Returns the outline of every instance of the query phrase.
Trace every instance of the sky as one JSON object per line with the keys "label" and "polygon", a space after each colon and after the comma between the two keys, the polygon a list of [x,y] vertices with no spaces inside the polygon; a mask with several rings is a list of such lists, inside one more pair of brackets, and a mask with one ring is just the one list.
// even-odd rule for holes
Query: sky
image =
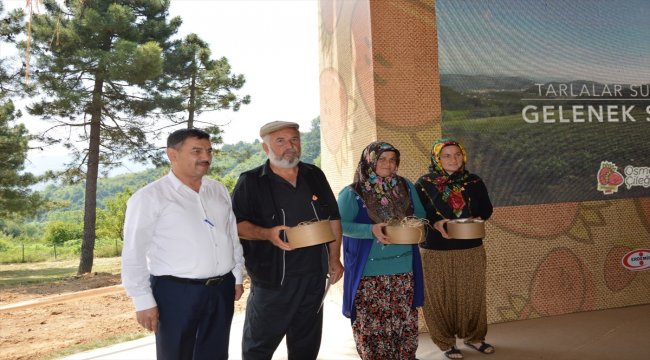
{"label": "sky", "polygon": [[440,70],[444,73],[521,76],[543,80],[590,80],[613,84],[647,84],[650,79],[650,2],[646,0],[544,0],[436,0],[436,9],[440,54]]}
{"label": "sky", "polygon": [[[294,0],[290,1],[270,0],[234,0],[172,0],[170,14],[184,19],[180,32],[184,34],[194,32],[210,44],[214,58],[224,56],[228,59],[234,73],[244,74],[246,82],[240,93],[251,95],[251,104],[243,106],[239,112],[225,111],[217,112],[218,125],[223,125],[225,143],[235,143],[239,141],[252,141],[259,138],[259,128],[267,122],[275,120],[293,121],[299,123],[302,131],[309,131],[311,121],[319,115],[319,59],[318,0]],[[209,116],[215,116],[213,111]]]}
{"label": "sky", "polygon": [[[183,37],[189,33],[194,33],[210,44],[213,59],[224,57],[228,59],[233,73],[245,75],[246,83],[239,93],[251,95],[251,104],[242,106],[238,113],[228,110],[204,113],[224,129],[224,143],[232,144],[241,141],[251,142],[259,138],[259,128],[267,122],[275,120],[293,121],[299,123],[301,131],[309,131],[312,119],[320,115],[319,81],[318,1],[312,0],[171,0],[170,16],[179,16],[184,20],[177,37]],[[45,152],[30,152],[26,171],[38,174],[63,164],[67,154],[63,149],[50,149]],[[25,0],[4,0],[5,11],[25,5]],[[138,171],[143,166],[127,164],[117,172]],[[23,116],[29,129],[39,128],[34,121]]]}

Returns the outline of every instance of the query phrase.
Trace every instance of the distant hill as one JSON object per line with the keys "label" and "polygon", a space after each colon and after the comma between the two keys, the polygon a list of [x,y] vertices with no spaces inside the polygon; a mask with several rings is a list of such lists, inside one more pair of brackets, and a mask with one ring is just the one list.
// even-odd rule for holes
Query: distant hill
{"label": "distant hill", "polygon": [[[560,96],[570,96],[571,87],[573,91],[573,95],[578,96],[582,93],[582,97],[601,97],[606,98],[608,94],[603,92],[606,86],[613,96],[626,97],[630,95],[630,84],[609,84],[588,80],[579,79],[565,80],[538,80],[515,76],[499,76],[452,74],[440,74],[442,91],[450,98],[446,100],[452,104],[460,102],[456,99],[469,93],[480,94],[489,93],[493,95],[499,93],[515,93],[530,96],[538,95],[538,87],[534,84],[544,84],[543,91],[551,87],[550,95],[545,93],[542,96],[551,97],[554,90]],[[620,94],[614,94],[616,85],[620,88]],[[643,99],[647,98],[638,94],[639,88],[634,96]],[[564,93],[560,95],[562,85]]]}
{"label": "distant hill", "polygon": [[[547,97],[545,98],[562,97],[589,98],[592,104],[596,104],[598,100],[605,101],[611,97],[629,97],[631,92],[629,84],[606,84],[588,80],[542,81],[513,76],[507,77],[480,75],[441,74],[441,100],[443,112],[443,119],[448,120],[455,118],[466,118],[475,119],[516,114],[520,112],[524,105],[522,99],[526,98]],[[630,100],[640,102],[646,101],[648,97],[638,96],[637,90],[637,100]],[[615,85],[619,88],[621,92],[615,93]],[[544,84],[540,92],[540,88],[535,84]],[[608,91],[604,91],[607,87]]]}
{"label": "distant hill", "polygon": [[[123,174],[112,177],[98,179],[97,192],[97,207],[104,208],[105,199],[112,197],[128,188],[136,190],[166,173],[167,169],[150,169],[130,174]],[[67,185],[47,185],[40,193],[53,201],[62,202],[67,202],[71,205],[61,210],[78,210],[83,209],[85,185],[84,183]]]}
{"label": "distant hill", "polygon": [[459,92],[482,91],[520,91],[530,88],[537,81],[526,78],[514,76],[507,76],[501,77],[497,76],[479,75],[447,74],[440,74],[441,85],[449,87]]}
{"label": "distant hill", "polygon": [[[230,178],[236,180],[241,172],[257,167],[266,161],[266,156],[258,139],[251,143],[241,142],[234,144],[224,144],[219,150],[213,161],[210,176],[220,178]],[[165,168],[149,169],[134,173],[98,179],[97,194],[97,205],[100,209],[105,207],[105,200],[113,197],[128,188],[136,190],[162,176],[169,170]],[[52,184],[46,186],[40,193],[52,201],[69,203],[69,207],[52,211],[82,210],[84,205],[85,183],[79,183],[70,185]],[[320,118],[313,119],[310,131],[301,133],[302,160],[309,163],[319,163],[320,151]]]}

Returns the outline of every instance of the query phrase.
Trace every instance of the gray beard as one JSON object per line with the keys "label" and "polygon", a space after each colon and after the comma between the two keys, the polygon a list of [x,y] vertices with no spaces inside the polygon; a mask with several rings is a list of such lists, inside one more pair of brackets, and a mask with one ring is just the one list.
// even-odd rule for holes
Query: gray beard
{"label": "gray beard", "polygon": [[277,167],[282,168],[288,169],[293,168],[297,166],[300,160],[300,155],[297,156],[291,161],[285,159],[277,156],[271,149],[269,146],[269,151],[268,158],[271,164]]}

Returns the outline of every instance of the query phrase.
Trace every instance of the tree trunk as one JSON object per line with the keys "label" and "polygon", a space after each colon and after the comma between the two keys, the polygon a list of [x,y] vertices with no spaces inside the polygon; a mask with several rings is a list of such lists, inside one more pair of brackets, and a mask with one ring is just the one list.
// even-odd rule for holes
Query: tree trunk
{"label": "tree trunk", "polygon": [[[187,128],[194,128],[194,116],[196,105],[196,81],[197,73],[195,70],[192,74],[190,89],[190,95],[188,107],[188,115]],[[196,69],[196,66],[193,68]]]}
{"label": "tree trunk", "polygon": [[101,108],[101,100],[103,81],[96,79],[93,95],[91,115],[89,147],[88,148],[86,181],[85,192],[84,225],[80,261],[77,274],[81,275],[92,271],[96,230],[96,201],[98,173],[99,164],[100,142]]}

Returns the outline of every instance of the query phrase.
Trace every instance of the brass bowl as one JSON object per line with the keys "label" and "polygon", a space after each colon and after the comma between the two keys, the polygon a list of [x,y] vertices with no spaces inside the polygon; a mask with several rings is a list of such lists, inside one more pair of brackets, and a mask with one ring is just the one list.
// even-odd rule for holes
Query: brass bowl
{"label": "brass bowl", "polygon": [[417,244],[424,241],[426,234],[424,224],[421,224],[417,226],[405,226],[397,225],[389,226],[391,225],[385,227],[385,233],[389,238],[390,243],[395,244]]}
{"label": "brass bowl", "polygon": [[304,224],[300,224],[285,230],[289,244],[293,249],[323,244],[335,240],[335,237],[332,231],[328,220],[323,220]]}
{"label": "brass bowl", "polygon": [[462,219],[458,219],[450,220],[447,224],[447,232],[451,238],[456,239],[481,239],[485,237],[485,221],[480,219],[473,219],[466,218]]}

